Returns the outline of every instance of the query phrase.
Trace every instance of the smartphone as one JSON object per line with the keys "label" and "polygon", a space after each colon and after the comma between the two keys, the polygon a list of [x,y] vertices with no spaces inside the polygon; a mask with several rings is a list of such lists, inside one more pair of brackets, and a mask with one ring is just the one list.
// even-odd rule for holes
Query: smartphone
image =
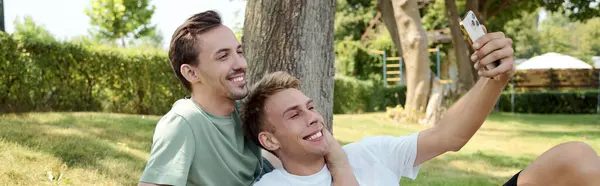
{"label": "smartphone", "polygon": [[[470,47],[472,47],[474,41],[478,40],[481,37],[485,35],[483,28],[477,18],[473,11],[468,11],[463,20],[461,20],[459,24],[462,32],[465,37],[465,40],[468,42]],[[500,61],[496,61],[492,64],[490,64],[486,65],[486,69],[489,70],[496,67],[500,64]]]}

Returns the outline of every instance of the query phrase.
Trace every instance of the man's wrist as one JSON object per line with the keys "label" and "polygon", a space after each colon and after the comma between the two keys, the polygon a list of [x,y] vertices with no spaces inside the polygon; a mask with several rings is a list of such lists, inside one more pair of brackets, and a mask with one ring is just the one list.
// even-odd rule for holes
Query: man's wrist
{"label": "man's wrist", "polygon": [[354,174],[351,166],[339,166],[333,169],[330,169],[333,181],[333,185],[336,186],[340,185],[347,186],[358,186],[358,183]]}
{"label": "man's wrist", "polygon": [[497,76],[493,78],[495,79],[488,78],[488,83],[492,83],[493,85],[502,86],[506,86],[511,78],[512,78],[512,75],[508,74],[500,74]]}

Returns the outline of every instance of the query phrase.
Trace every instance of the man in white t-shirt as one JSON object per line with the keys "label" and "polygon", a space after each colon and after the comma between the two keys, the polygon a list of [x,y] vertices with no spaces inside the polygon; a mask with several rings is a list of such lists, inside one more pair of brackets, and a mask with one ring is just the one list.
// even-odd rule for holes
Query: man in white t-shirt
{"label": "man in white t-shirt", "polygon": [[[446,152],[460,150],[472,137],[482,124],[491,111],[501,92],[514,72],[512,41],[500,33],[490,33],[476,41],[476,51],[472,59],[477,62],[476,67],[482,76],[495,78],[480,78],[471,90],[451,107],[434,127],[405,136],[383,136],[367,137],[357,142],[349,144],[343,147],[351,167],[346,167],[352,171],[360,185],[398,185],[402,176],[415,180],[421,164]],[[241,107],[240,117],[243,122],[244,135],[262,148],[274,153],[282,162],[283,167],[266,174],[255,186],[272,186],[289,185],[310,186],[331,185],[337,176],[329,171],[324,157],[330,149],[327,142],[333,139],[330,132],[325,129],[324,120],[316,109],[312,100],[300,91],[300,81],[284,72],[275,72],[266,75],[254,85]],[[559,145],[546,152],[504,184],[505,186],[540,185],[600,185],[600,160],[593,149],[581,142],[572,142]],[[499,60],[501,65],[490,70],[482,70],[481,67]]]}
{"label": "man in white t-shirt", "polygon": [[[331,174],[325,163],[324,156],[330,149],[326,142],[333,139],[330,132],[325,129],[322,116],[315,110],[314,103],[299,90],[300,84],[299,80],[284,72],[276,72],[264,76],[254,87],[241,109],[241,118],[244,122],[243,129],[246,136],[263,148],[272,152],[282,161],[283,167],[266,174],[254,186],[279,186],[283,185],[312,186],[331,185],[336,176]],[[458,151],[474,133],[481,124],[472,123],[468,127],[470,120],[457,118],[479,117],[463,114],[447,115],[438,126],[405,136],[380,136],[366,137],[357,142],[348,144],[343,147],[351,166],[347,170],[352,170],[359,184],[364,186],[397,185],[402,177],[413,179],[417,177],[420,164],[447,151]],[[503,186],[544,185],[600,185],[600,160],[595,152],[589,145],[579,142],[569,142],[555,146],[540,156],[526,168],[516,174],[506,182]],[[458,106],[466,108],[460,112],[477,112],[478,106],[463,102]],[[465,139],[457,138],[456,134],[471,135]],[[457,129],[471,133],[460,133]],[[454,107],[447,112],[458,110]],[[453,123],[448,118],[458,120]]]}

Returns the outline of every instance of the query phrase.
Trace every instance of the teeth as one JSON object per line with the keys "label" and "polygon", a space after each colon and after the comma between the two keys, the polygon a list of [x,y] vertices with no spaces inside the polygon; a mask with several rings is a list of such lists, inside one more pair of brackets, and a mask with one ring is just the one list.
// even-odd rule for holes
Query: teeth
{"label": "teeth", "polygon": [[322,132],[317,132],[319,133],[315,133],[315,134],[310,136],[308,139],[309,140],[313,140],[318,138],[322,136]]}
{"label": "teeth", "polygon": [[243,78],[245,77],[238,77],[231,80],[234,82],[239,82],[245,79]]}

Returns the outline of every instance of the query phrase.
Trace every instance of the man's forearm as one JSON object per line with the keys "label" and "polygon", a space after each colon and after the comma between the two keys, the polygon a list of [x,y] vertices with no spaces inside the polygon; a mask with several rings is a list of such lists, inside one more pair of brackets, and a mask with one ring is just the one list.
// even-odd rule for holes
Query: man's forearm
{"label": "man's forearm", "polygon": [[500,75],[498,80],[494,80],[486,78],[480,78],[473,88],[469,91],[452,106],[444,115],[435,127],[440,127],[441,132],[445,137],[445,141],[450,144],[445,145],[451,150],[456,151],[463,147],[481,126],[489,114],[507,83],[509,78],[506,74]]}

